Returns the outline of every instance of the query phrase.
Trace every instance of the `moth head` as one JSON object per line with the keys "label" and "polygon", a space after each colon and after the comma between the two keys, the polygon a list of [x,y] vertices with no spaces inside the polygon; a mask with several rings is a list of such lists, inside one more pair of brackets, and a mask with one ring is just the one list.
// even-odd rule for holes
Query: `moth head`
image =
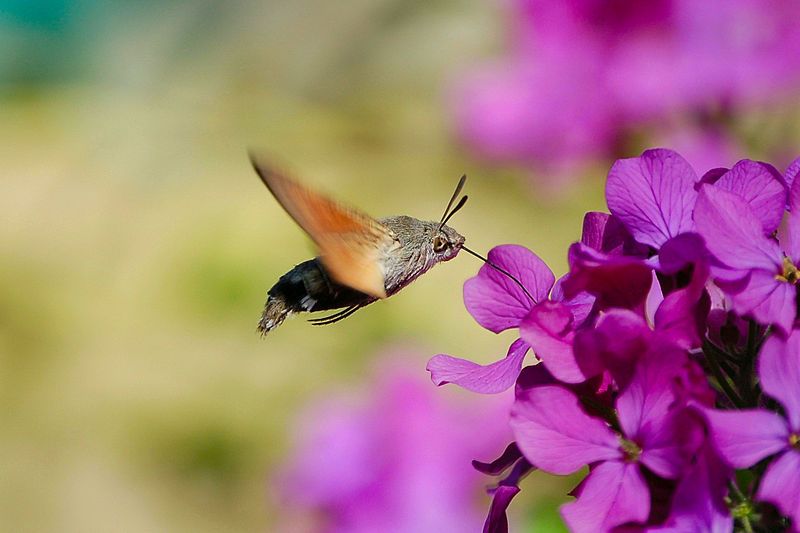
{"label": "moth head", "polygon": [[455,201],[462,189],[466,180],[466,176],[462,175],[436,229],[433,233],[431,243],[433,251],[441,262],[451,259],[456,256],[465,242],[465,238],[452,228],[446,225],[450,218],[463,207],[468,199],[467,195],[462,196],[454,208],[453,206]]}
{"label": "moth head", "polygon": [[451,259],[456,256],[465,242],[465,238],[452,228],[445,225],[438,227],[432,238],[431,243],[433,251],[441,262]]}

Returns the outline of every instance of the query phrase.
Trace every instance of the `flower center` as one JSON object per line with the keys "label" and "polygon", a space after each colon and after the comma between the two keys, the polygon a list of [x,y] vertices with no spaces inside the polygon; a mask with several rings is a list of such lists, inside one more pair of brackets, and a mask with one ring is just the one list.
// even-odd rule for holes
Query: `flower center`
{"label": "flower center", "polygon": [[624,452],[626,461],[631,462],[637,462],[643,450],[634,442],[630,440],[624,438],[620,436],[619,438],[620,444],[620,449]]}
{"label": "flower center", "polygon": [[789,442],[790,446],[796,449],[800,449],[800,435],[796,433],[792,433],[789,437]]}
{"label": "flower center", "polygon": [[797,284],[800,279],[800,271],[791,260],[789,257],[784,257],[783,262],[783,269],[781,274],[776,275],[776,279],[793,284]]}
{"label": "flower center", "polygon": [[732,514],[734,518],[740,519],[746,518],[751,516],[754,510],[753,505],[749,502],[745,501],[738,504],[731,509]]}

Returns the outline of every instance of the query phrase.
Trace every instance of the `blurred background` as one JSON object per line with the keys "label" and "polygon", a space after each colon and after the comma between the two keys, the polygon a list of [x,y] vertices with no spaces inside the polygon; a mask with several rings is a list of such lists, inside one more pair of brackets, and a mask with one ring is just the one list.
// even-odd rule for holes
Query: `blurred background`
{"label": "blurred background", "polygon": [[[478,327],[462,306],[461,285],[480,268],[468,255],[436,268],[403,292],[333,326],[315,328],[296,317],[262,341],[254,331],[268,288],[293,265],[314,255],[308,240],[264,189],[247,162],[246,148],[258,148],[307,182],[376,216],[402,214],[437,220],[459,175],[467,172],[470,204],[451,222],[477,251],[512,242],[532,247],[560,276],[566,269],[565,247],[579,236],[583,211],[604,208],[603,181],[610,162],[658,144],[680,149],[701,172],[746,156],[785,165],[798,153],[800,36],[793,27],[799,4],[787,0],[657,1],[644,10],[637,1],[576,0],[568,2],[452,0],[250,1],[0,0],[0,418],[0,523],[4,530],[47,531],[459,531],[480,529],[489,501],[482,490],[493,480],[472,474],[469,459],[492,460],[510,439],[505,423],[509,397],[481,397],[431,385],[424,364],[432,354],[444,352],[486,363],[504,354],[513,334],[492,335]],[[556,512],[573,480],[533,474],[511,508],[517,530],[560,531]]]}

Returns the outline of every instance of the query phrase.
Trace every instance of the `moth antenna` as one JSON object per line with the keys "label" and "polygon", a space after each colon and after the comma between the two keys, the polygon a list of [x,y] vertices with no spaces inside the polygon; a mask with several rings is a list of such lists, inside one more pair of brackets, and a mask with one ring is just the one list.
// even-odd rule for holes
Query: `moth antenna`
{"label": "moth antenna", "polygon": [[509,278],[517,284],[532,302],[538,303],[536,299],[532,296],[523,284],[514,276],[506,270],[490,261],[486,258],[466,247],[462,245],[461,249],[476,257],[488,265]]}
{"label": "moth antenna", "polygon": [[466,176],[464,173],[461,177],[442,216],[440,220],[442,226],[447,217],[448,219],[448,213],[454,202],[462,190],[466,180]]}
{"label": "moth antenna", "polygon": [[464,195],[459,201],[455,208],[441,221],[438,230],[441,230],[444,225],[450,220],[450,218],[464,206],[468,199],[468,195]]}

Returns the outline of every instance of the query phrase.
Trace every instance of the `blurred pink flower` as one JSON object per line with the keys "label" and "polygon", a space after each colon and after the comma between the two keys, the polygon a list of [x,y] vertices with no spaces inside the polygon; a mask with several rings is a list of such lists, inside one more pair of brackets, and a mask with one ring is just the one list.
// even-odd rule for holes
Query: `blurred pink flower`
{"label": "blurred pink flower", "polygon": [[396,351],[380,361],[368,391],[328,395],[311,406],[300,419],[292,455],[273,485],[283,512],[279,526],[286,531],[343,532],[436,533],[480,531],[489,499],[486,495],[487,478],[471,467],[471,460],[497,455],[512,437],[506,418],[512,398],[503,394],[487,404],[459,395],[457,402],[448,402],[420,370],[413,353]]}
{"label": "blurred pink flower", "polygon": [[647,3],[634,0],[568,0],[560,3],[543,0],[512,0],[510,56],[467,75],[456,87],[454,117],[462,138],[480,154],[491,159],[519,161],[549,172],[551,178],[598,157],[612,157],[632,132],[667,130],[712,126],[714,133],[707,148],[717,149],[736,144],[726,140],[725,119],[749,106],[785,101],[800,85],[800,35],[795,26],[800,17],[800,2],[791,0],[656,0]]}

